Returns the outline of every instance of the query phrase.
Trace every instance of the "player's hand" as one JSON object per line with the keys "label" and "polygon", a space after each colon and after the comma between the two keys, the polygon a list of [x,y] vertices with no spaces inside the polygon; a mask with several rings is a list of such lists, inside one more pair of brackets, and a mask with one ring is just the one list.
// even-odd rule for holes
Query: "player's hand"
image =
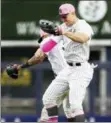
{"label": "player's hand", "polygon": [[62,35],[63,33],[63,31],[61,27],[56,27],[55,31],[56,35]]}
{"label": "player's hand", "polygon": [[6,71],[9,77],[14,78],[12,79],[17,79],[18,78],[18,74],[19,70],[21,67],[21,66],[17,64],[12,64],[14,65],[9,65],[6,67]]}

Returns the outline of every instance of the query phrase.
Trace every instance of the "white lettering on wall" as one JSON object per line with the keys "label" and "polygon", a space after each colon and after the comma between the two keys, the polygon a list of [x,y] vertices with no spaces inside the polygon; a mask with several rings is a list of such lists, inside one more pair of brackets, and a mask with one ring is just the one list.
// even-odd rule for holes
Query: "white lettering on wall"
{"label": "white lettering on wall", "polygon": [[107,21],[106,20],[103,24],[101,31],[101,34],[111,34],[111,23]]}
{"label": "white lettering on wall", "polygon": [[16,24],[17,32],[18,35],[26,35],[27,31],[26,24],[24,22],[20,22]]}
{"label": "white lettering on wall", "polygon": [[[17,22],[16,24],[17,34],[20,35],[35,35],[39,36],[39,33],[40,29],[39,25],[36,25],[36,22],[32,21],[33,22]],[[111,23],[108,21],[104,21],[102,25],[101,29],[100,31],[99,24],[97,25],[91,25],[92,28],[94,32],[94,35],[97,35],[99,33],[102,35],[107,34],[111,34]],[[54,22],[58,25],[60,25],[60,22],[56,21],[58,22]]]}
{"label": "white lettering on wall", "polygon": [[32,34],[39,35],[39,30],[40,30],[38,26],[36,26],[36,22],[17,22],[16,24],[17,34],[20,35],[28,35],[26,34],[30,35],[34,35]]}

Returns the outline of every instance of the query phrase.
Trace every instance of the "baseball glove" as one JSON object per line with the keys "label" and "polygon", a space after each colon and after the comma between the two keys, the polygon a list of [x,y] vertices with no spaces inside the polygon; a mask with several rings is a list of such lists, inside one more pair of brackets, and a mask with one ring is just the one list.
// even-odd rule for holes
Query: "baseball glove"
{"label": "baseball glove", "polygon": [[54,22],[47,20],[40,20],[39,23],[40,28],[45,32],[51,34],[57,35],[56,30],[57,26]]}
{"label": "baseball glove", "polygon": [[18,77],[18,70],[16,66],[12,65],[8,65],[6,68],[6,73],[7,71],[8,76],[14,79],[17,79]]}

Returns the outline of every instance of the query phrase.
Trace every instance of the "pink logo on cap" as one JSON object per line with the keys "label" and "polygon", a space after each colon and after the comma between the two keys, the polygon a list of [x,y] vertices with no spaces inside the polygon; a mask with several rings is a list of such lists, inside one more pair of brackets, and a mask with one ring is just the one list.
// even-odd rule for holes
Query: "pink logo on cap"
{"label": "pink logo on cap", "polygon": [[75,11],[75,9],[73,5],[71,4],[65,3],[67,4],[62,4],[59,8],[59,14],[61,15],[70,13]]}

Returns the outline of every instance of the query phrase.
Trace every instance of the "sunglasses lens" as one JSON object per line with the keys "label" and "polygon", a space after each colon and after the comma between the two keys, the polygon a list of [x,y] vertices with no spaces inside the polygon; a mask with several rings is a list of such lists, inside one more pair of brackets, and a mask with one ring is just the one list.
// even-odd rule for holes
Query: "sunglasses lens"
{"label": "sunglasses lens", "polygon": [[59,16],[64,19],[67,18],[67,14],[63,15]]}

